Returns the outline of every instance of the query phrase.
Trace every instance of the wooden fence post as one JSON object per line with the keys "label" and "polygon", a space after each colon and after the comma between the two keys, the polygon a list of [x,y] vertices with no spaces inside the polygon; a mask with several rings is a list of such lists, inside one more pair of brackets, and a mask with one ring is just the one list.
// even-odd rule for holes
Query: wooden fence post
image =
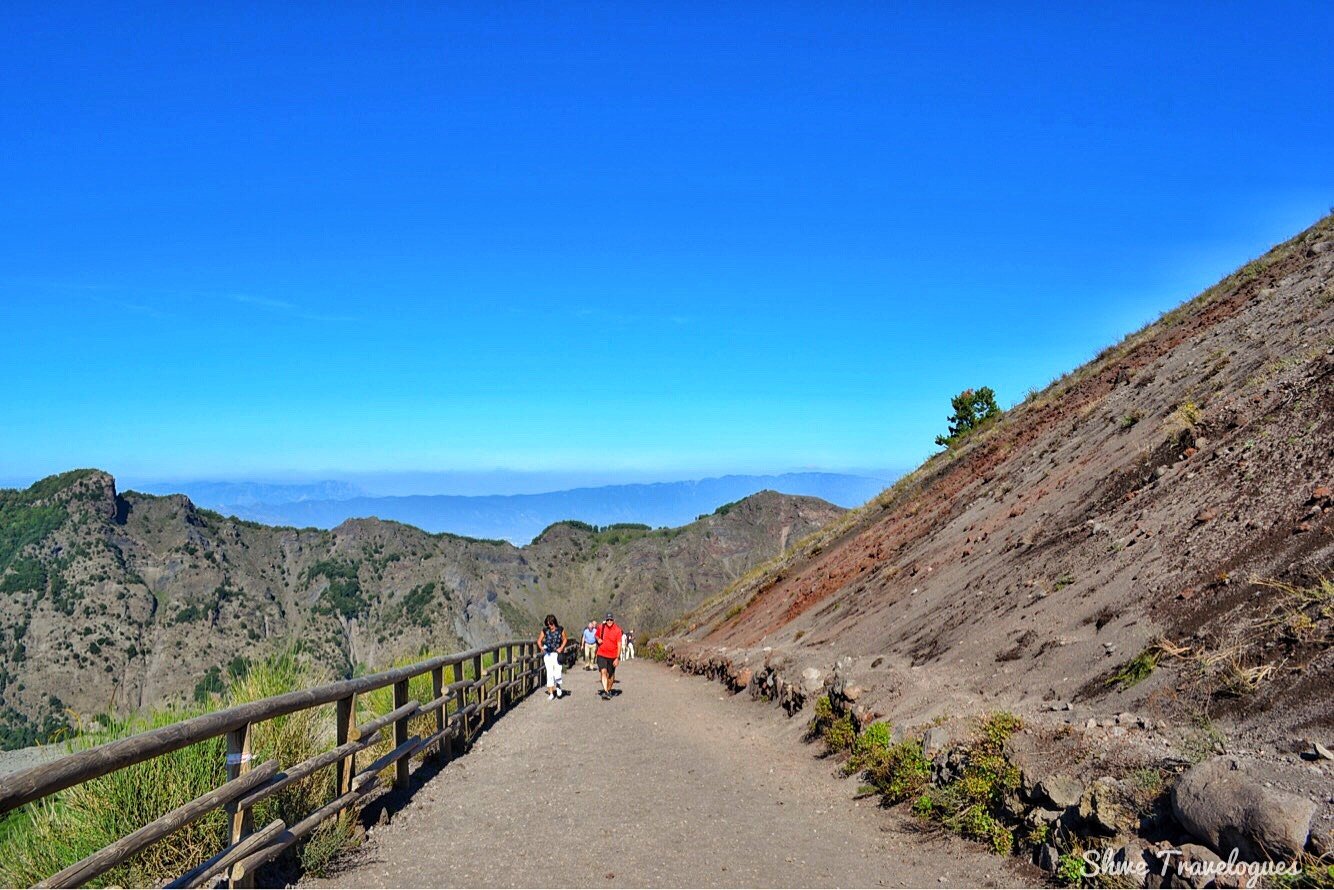
{"label": "wooden fence post", "polygon": [[[345,744],[350,740],[350,733],[355,721],[355,694],[336,701],[336,726],[335,747]],[[336,776],[337,798],[350,792],[352,779],[356,771],[356,754],[338,759]]]}
{"label": "wooden fence post", "polygon": [[[410,757],[402,757],[395,763],[395,770],[394,787],[398,789],[404,788],[408,785],[409,775]],[[405,679],[394,683],[393,709],[398,709],[408,704],[409,681]],[[404,717],[394,721],[394,745],[395,749],[407,742],[409,729],[409,717]]]}
{"label": "wooden fence post", "polygon": [[[454,756],[459,756],[463,752],[468,730],[468,718],[461,713],[466,706],[466,691],[460,687],[456,692],[455,713],[459,715],[457,731],[451,741],[451,745]],[[464,669],[462,661],[456,661],[451,667],[452,683],[457,684],[462,682],[464,678]]]}
{"label": "wooden fence post", "polygon": [[[252,755],[252,724],[247,724],[226,734],[226,773],[227,781],[231,781],[250,771]],[[234,802],[226,806],[230,824],[230,841],[234,845],[253,831],[252,810],[248,807],[238,807]],[[233,870],[228,870],[228,887],[253,887],[253,876],[244,876],[237,879]]]}
{"label": "wooden fence post", "polygon": [[530,660],[527,666],[529,674],[529,686],[528,691],[530,695],[538,689],[541,682],[541,678],[537,672],[541,668],[537,665],[532,663],[531,659],[535,658],[538,654],[535,643],[527,643],[525,646],[525,653],[529,656]]}
{"label": "wooden fence post", "polygon": [[540,685],[541,681],[540,676],[533,672],[536,666],[532,663],[532,658],[538,655],[535,644],[526,643],[524,651],[529,660],[526,666],[529,680],[528,691],[530,694],[536,691]]}
{"label": "wooden fence post", "polygon": [[[483,659],[481,654],[473,657],[474,677],[474,683],[478,684],[475,691],[477,708],[476,714],[477,722],[476,728],[480,729],[486,718],[486,709],[484,703],[484,684],[482,683]],[[471,733],[468,741],[471,743]]]}
{"label": "wooden fence post", "polygon": [[[437,667],[431,671],[432,683],[432,700],[438,700],[442,697],[444,685],[443,678],[444,671],[443,667]],[[446,714],[447,708],[444,702],[436,709],[436,733],[443,733],[447,724]],[[447,751],[447,740],[442,737],[433,756],[437,759]]]}
{"label": "wooden fence post", "polygon": [[502,713],[507,710],[513,700],[513,691],[510,684],[515,678],[515,673],[513,651],[514,647],[506,644],[505,648],[507,667],[503,670],[504,678],[501,700],[499,709]]}

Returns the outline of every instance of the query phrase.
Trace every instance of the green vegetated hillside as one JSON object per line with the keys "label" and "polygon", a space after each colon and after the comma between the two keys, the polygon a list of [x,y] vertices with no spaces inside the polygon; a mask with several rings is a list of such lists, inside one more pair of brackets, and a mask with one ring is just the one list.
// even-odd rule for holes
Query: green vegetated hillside
{"label": "green vegetated hillside", "polygon": [[428,648],[438,652],[535,632],[537,618],[553,609],[572,628],[596,613],[615,610],[627,627],[644,630],[663,624],[793,541],[844,511],[820,500],[765,492],[678,529],[614,528],[601,530],[578,523],[557,523],[527,547],[439,534],[376,519],[351,520],[331,531],[267,527],[198,509],[184,496],[151,496],[117,491],[111,475],[83,469],[42,480],[26,490],[0,490],[0,743],[10,749],[43,740],[65,724],[214,693],[246,662],[300,645],[334,677]]}

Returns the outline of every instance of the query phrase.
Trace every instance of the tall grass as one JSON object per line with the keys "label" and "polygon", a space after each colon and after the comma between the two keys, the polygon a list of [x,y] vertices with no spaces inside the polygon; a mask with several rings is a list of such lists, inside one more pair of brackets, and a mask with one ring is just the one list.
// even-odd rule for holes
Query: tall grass
{"label": "tall grass", "polygon": [[[363,724],[394,709],[393,685],[389,685],[358,696],[356,700],[356,723]],[[434,699],[431,673],[427,672],[409,680],[408,700],[415,700],[424,705]],[[409,734],[424,738],[435,733],[436,728],[434,712],[413,717],[409,722]],[[363,754],[364,763],[359,761],[359,767],[389,752],[393,747],[391,726],[381,731],[381,739]],[[423,648],[418,654],[396,658],[387,669],[409,666],[445,654]],[[475,679],[472,660],[463,662],[463,677],[466,681]],[[484,653],[482,657],[483,671],[495,662],[494,653]],[[447,686],[454,681],[451,666],[444,669],[443,685]],[[452,698],[445,707],[446,715],[456,711],[456,702]],[[387,775],[393,770],[391,765],[382,775]]]}
{"label": "tall grass", "polygon": [[[91,854],[170,811],[221,785],[225,780],[225,743],[219,737],[123,769],[32,803],[0,821],[0,886],[28,886]],[[228,841],[226,815],[216,810],[104,874],[89,886],[152,886],[180,875],[224,847]],[[276,758],[282,766],[290,766],[332,746],[333,717],[329,709],[311,709],[261,723],[255,727],[251,745],[258,762]],[[288,653],[255,665],[231,687],[220,704],[230,706],[313,685],[326,678],[296,654]],[[256,824],[283,817],[289,825],[333,797],[333,770],[323,770],[304,782],[295,783],[255,808]],[[162,710],[80,736],[69,747],[78,751],[205,713],[204,707]]]}

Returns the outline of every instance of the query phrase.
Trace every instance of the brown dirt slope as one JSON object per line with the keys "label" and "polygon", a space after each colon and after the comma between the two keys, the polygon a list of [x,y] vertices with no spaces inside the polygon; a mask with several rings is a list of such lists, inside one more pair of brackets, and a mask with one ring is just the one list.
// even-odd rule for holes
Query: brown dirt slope
{"label": "brown dirt slope", "polygon": [[[852,657],[878,712],[911,722],[1003,706],[1032,714],[1071,701],[1097,713],[1143,707],[1221,721],[1230,732],[1269,741],[1308,738],[1329,730],[1333,715],[1330,587],[1319,596],[1319,578],[1334,575],[1334,217],[1328,217],[1033,396],[951,452],[940,453],[889,491],[745,578],[676,626],[671,643],[681,654],[829,668],[837,658]],[[1159,665],[1150,677],[1125,689],[1109,679],[1146,651]],[[1302,596],[1264,584],[1284,581],[1315,593]]]}

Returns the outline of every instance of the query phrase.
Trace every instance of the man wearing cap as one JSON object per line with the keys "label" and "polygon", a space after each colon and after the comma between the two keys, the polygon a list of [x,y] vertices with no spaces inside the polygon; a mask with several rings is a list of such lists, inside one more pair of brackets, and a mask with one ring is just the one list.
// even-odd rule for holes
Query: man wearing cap
{"label": "man wearing cap", "polygon": [[616,624],[612,613],[608,611],[596,634],[597,644],[596,655],[603,688],[599,696],[605,701],[611,699],[616,667],[619,663],[620,646],[623,634],[622,629]]}
{"label": "man wearing cap", "polygon": [[597,642],[597,621],[590,620],[582,634],[584,669],[590,671],[595,669],[595,665]]}

